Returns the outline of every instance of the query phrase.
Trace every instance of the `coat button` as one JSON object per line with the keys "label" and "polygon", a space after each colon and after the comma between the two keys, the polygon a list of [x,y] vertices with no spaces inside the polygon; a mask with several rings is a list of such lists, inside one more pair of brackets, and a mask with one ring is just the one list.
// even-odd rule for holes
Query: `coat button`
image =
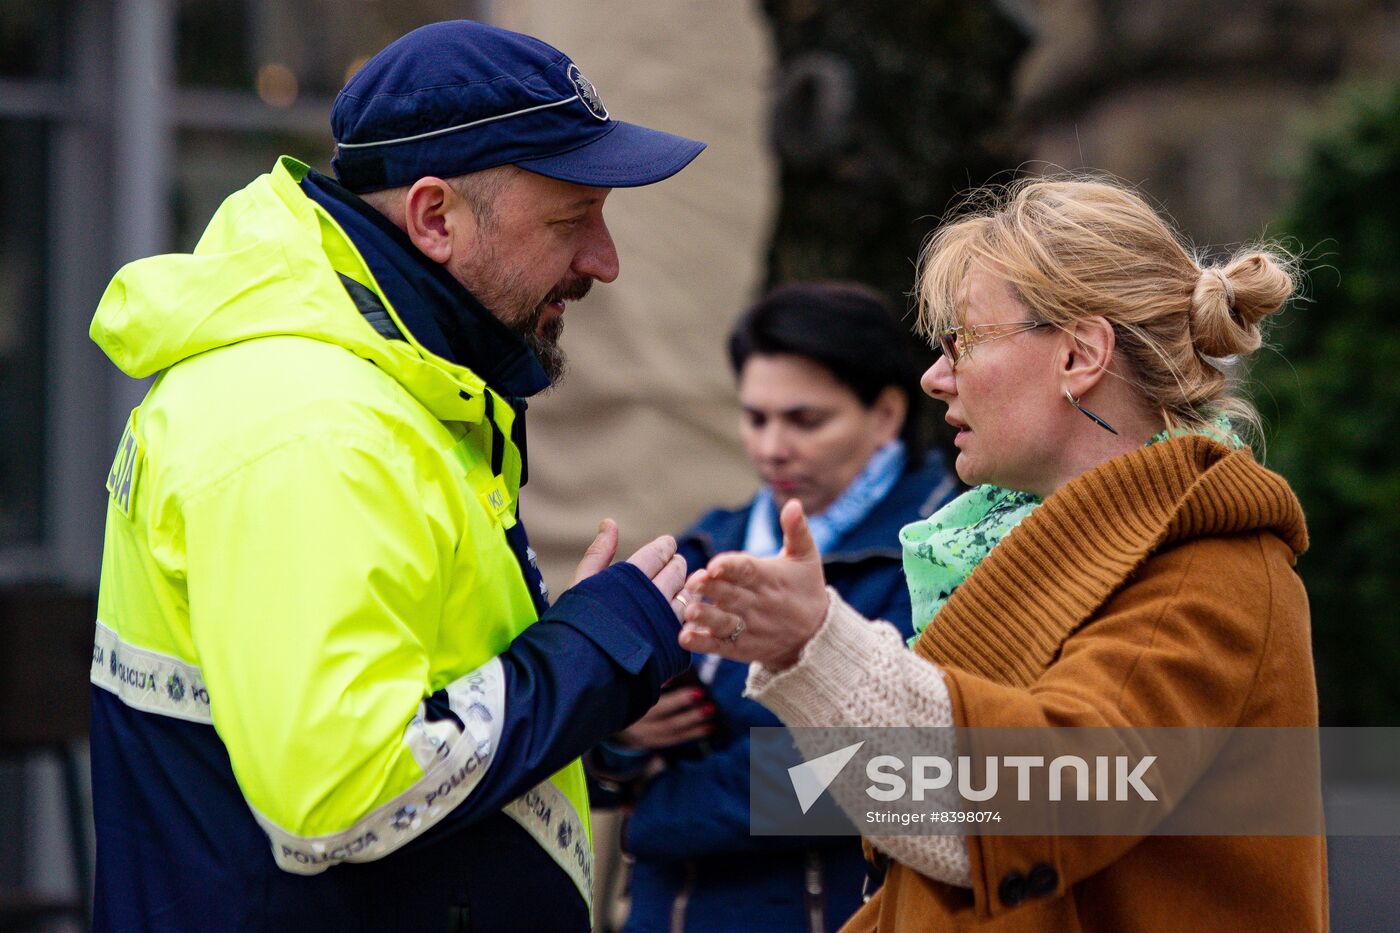
{"label": "coat button", "polygon": [[1013,871],[1004,876],[999,886],[998,891],[999,896],[1004,905],[1011,907],[1019,906],[1027,897],[1027,879],[1022,873]]}
{"label": "coat button", "polygon": [[1027,878],[1027,889],[1030,895],[1040,897],[1052,894],[1058,886],[1059,878],[1057,871],[1050,865],[1042,863],[1037,865],[1032,868]]}

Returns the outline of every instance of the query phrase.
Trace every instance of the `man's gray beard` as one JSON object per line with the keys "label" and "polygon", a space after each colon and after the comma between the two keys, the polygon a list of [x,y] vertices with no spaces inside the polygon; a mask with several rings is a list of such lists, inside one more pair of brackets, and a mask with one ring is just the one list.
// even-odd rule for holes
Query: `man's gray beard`
{"label": "man's gray beard", "polygon": [[542,315],[542,309],[535,312],[519,329],[512,327],[521,337],[536,357],[549,380],[551,388],[559,383],[567,372],[567,356],[559,345],[559,341],[563,327],[563,319],[557,319],[549,325],[546,335],[540,336],[537,323]]}
{"label": "man's gray beard", "polygon": [[453,275],[496,317],[523,340],[536,357],[552,386],[562,380],[567,368],[566,355],[559,345],[563,324],[562,318],[556,318],[541,336],[540,326],[547,304],[557,298],[569,301],[582,299],[591,288],[592,279],[581,278],[557,288],[514,321],[509,319],[507,309],[520,306],[524,291],[517,277],[500,273],[492,245],[488,243],[482,247],[476,267],[488,271],[477,275],[467,268],[453,269]]}

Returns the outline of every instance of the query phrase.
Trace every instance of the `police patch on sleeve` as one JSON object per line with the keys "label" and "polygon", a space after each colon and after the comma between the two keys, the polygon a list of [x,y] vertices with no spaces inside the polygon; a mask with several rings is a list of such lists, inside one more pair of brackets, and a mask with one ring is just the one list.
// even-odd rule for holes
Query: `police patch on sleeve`
{"label": "police patch on sleeve", "polygon": [[609,114],[595,87],[580,71],[576,65],[571,63],[567,70],[568,77],[575,89],[576,95],[594,117],[601,121],[609,120]]}

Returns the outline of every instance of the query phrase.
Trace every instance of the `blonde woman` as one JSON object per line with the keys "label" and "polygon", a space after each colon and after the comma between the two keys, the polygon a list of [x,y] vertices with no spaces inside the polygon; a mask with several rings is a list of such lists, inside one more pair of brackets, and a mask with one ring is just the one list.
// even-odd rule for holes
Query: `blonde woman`
{"label": "blonde woman", "polygon": [[[945,351],[921,382],[957,430],[957,473],[975,489],[900,533],[918,633],[910,652],[892,627],[862,618],[826,587],[799,502],[783,508],[784,552],[774,560],[722,554],[689,581],[682,646],[752,662],[747,692],[793,726],[1313,726],[1318,717],[1306,594],[1292,566],[1307,544],[1303,515],[1285,480],[1259,466],[1237,438],[1258,420],[1233,387],[1224,362],[1260,347],[1260,323],[1286,302],[1296,286],[1289,258],[1265,249],[1243,251],[1221,265],[1203,265],[1141,197],[1120,185],[1096,180],[1026,180],[980,199],[981,208],[942,228],[925,249],[919,279],[920,325]],[[892,861],[884,886],[845,929],[1146,930],[1150,929],[1297,930],[1324,928],[1327,922],[1325,855],[1321,837],[972,836],[889,836],[873,840],[877,859]]]}

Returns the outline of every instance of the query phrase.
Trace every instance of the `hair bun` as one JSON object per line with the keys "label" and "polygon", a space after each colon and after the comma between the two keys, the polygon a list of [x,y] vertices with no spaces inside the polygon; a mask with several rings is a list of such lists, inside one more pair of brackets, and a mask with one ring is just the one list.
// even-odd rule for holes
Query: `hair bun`
{"label": "hair bun", "polygon": [[1279,310],[1296,289],[1292,264],[1266,252],[1251,252],[1234,258],[1224,266],[1214,266],[1202,270],[1191,299],[1190,321],[1193,344],[1199,353],[1216,358],[1251,353],[1262,344],[1260,325],[1263,319]]}

